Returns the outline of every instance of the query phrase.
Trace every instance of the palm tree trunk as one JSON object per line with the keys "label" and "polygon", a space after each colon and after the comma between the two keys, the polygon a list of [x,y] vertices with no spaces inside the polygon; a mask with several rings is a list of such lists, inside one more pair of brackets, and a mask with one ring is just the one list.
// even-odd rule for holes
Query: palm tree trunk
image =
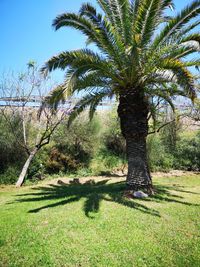
{"label": "palm tree trunk", "polygon": [[147,120],[149,109],[148,104],[143,95],[141,95],[140,90],[131,90],[129,91],[127,90],[125,95],[124,93],[120,95],[118,110],[118,114],[120,118],[121,128],[122,133],[126,141],[126,148],[128,164],[128,173],[126,182],[127,186],[127,189],[136,191],[141,190],[150,193],[152,190],[152,181],[149,169],[147,158],[146,140],[148,133],[148,118]]}
{"label": "palm tree trunk", "polygon": [[130,189],[136,191],[141,189],[147,191],[151,190],[152,186],[152,182],[150,174],[147,160],[146,145],[146,138],[143,137],[139,138],[132,137],[128,137],[126,140],[127,157],[128,161],[128,170],[127,181],[126,181],[128,189]]}
{"label": "palm tree trunk", "polygon": [[32,162],[33,159],[35,155],[38,151],[38,148],[35,148],[30,154],[23,167],[18,179],[16,183],[16,187],[21,187],[24,182],[25,178],[26,175],[31,162]]}

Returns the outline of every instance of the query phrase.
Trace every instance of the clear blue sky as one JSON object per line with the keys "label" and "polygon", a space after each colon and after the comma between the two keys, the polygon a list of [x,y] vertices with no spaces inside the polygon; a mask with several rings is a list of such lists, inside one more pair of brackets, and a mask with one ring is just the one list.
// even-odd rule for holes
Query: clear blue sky
{"label": "clear blue sky", "polygon": [[[35,60],[40,66],[49,58],[60,51],[67,50],[76,49],[84,47],[84,37],[77,31],[69,29],[62,29],[56,32],[51,28],[52,21],[57,15],[66,11],[78,11],[81,3],[88,2],[96,4],[96,0],[18,0],[0,0],[0,9],[1,13],[0,20],[0,30],[1,34],[0,51],[0,74],[2,71],[13,70],[19,72],[23,70],[29,60]],[[175,0],[176,10],[179,10],[192,1],[190,0]]]}

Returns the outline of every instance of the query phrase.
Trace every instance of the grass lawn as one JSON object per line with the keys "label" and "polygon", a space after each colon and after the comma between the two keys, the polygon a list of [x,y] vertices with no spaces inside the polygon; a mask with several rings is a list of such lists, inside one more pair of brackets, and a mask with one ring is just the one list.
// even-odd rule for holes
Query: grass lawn
{"label": "grass lawn", "polygon": [[66,266],[72,267],[76,266],[93,267],[97,266],[106,267],[118,266],[127,267],[131,266],[152,267],[172,266],[177,267],[195,267],[200,266],[200,175],[191,174],[191,176],[155,178],[154,180],[157,190],[156,196],[143,200],[127,200],[122,197],[122,192],[125,184],[121,178],[112,178],[106,177],[98,180],[92,185],[70,185],[47,182],[36,186],[28,186],[18,190],[13,187],[6,187],[0,188],[0,266],[6,267],[53,266],[57,267]]}

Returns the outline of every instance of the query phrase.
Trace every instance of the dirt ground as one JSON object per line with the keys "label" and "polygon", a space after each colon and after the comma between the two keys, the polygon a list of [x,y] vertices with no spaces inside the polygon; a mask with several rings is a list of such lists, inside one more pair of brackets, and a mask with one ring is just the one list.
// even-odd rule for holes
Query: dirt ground
{"label": "dirt ground", "polygon": [[[70,184],[94,184],[98,182],[107,180],[108,184],[110,181],[112,184],[113,180],[118,181],[125,181],[126,177],[126,171],[123,172],[118,170],[118,171],[111,173],[113,174],[102,176],[97,176],[70,178],[66,176],[62,177],[55,178],[50,180],[51,179],[45,179],[35,184],[24,186],[23,185],[21,189],[28,187],[36,187],[39,185],[56,185],[61,184],[59,185]],[[179,170],[171,170],[173,171],[165,172],[156,172],[152,173],[152,178],[177,177],[188,176],[199,175],[200,173],[200,172],[183,171]],[[6,190],[9,186],[9,190],[15,190],[15,185],[0,185],[1,192],[2,191]]]}
{"label": "dirt ground", "polygon": [[[110,174],[112,175],[100,176],[81,177],[73,178],[63,177],[51,180],[53,181],[48,181],[48,183],[54,184],[77,184],[83,184],[85,183],[92,184],[94,181],[97,182],[104,180],[111,180],[114,178],[118,180],[118,181],[122,181],[126,179],[126,174],[124,174],[122,172],[118,172],[114,173]],[[152,177],[154,178],[173,177],[179,177],[183,176],[196,175],[200,174],[200,172],[183,171],[179,170],[172,170],[168,172],[156,172],[152,173]],[[47,182],[46,180],[46,182],[44,181],[46,184]]]}

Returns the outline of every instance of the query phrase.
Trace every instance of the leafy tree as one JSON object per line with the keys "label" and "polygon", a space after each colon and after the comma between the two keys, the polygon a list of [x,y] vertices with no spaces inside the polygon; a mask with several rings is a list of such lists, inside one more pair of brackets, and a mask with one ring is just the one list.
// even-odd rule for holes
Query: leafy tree
{"label": "leafy tree", "polygon": [[63,83],[52,91],[46,102],[55,109],[59,103],[75,93],[82,93],[82,98],[76,105],[70,116],[69,123],[81,112],[89,106],[90,119],[99,103],[107,97],[115,97],[119,100],[118,111],[122,133],[126,141],[128,165],[127,185],[129,189],[137,190],[142,189],[151,192],[152,182],[147,161],[146,140],[148,133],[148,117],[155,109],[151,101],[152,97],[163,99],[173,107],[173,100],[175,96],[183,96],[192,100],[196,97],[195,86],[196,76],[191,72],[190,67],[200,65],[199,57],[192,59],[190,55],[200,50],[200,33],[194,31],[199,24],[200,0],[193,1],[181,11],[168,17],[166,12],[169,7],[174,11],[174,4],[172,0],[96,0],[101,9],[101,13],[97,12],[96,8],[88,3],[82,5],[78,13],[65,13],[57,16],[53,23],[53,27],[57,30],[63,27],[71,27],[77,29],[87,36],[87,45],[97,45],[95,51],[89,48],[62,52],[48,60],[42,69],[43,73],[47,73],[57,69],[66,70],[66,77]]}

